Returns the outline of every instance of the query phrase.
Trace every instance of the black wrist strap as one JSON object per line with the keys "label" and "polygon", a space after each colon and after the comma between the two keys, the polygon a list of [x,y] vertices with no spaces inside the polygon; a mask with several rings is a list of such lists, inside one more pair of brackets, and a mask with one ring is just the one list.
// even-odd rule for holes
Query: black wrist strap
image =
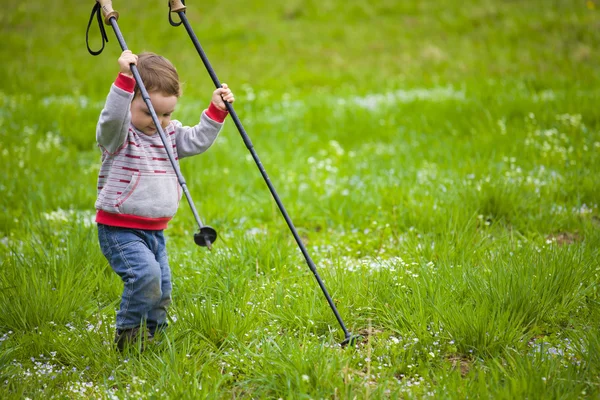
{"label": "black wrist strap", "polygon": [[[86,35],[86,43],[88,51],[90,54],[95,56],[100,54],[103,50],[105,46],[105,42],[108,42],[108,38],[103,23],[101,13],[101,9],[100,5],[97,1],[92,10],[89,21],[87,26]],[[92,50],[89,45],[89,33],[92,23],[94,16],[95,13],[96,15],[99,27],[101,33],[102,45],[100,50],[96,51]]]}
{"label": "black wrist strap", "polygon": [[[171,4],[169,0],[169,11],[168,15],[169,21],[172,26],[176,27],[182,24],[182,21],[176,22],[173,20],[171,14],[172,14],[171,9]],[[181,0],[182,3],[185,7],[185,1],[183,0]]]}

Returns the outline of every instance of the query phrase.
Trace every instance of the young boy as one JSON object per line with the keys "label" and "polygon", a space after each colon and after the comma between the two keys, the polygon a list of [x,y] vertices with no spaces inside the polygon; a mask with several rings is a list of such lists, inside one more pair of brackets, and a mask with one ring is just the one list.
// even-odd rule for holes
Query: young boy
{"label": "young boy", "polygon": [[202,112],[199,123],[193,127],[183,126],[179,121],[171,119],[181,92],[177,71],[167,59],[152,53],[143,53],[138,56],[126,49],[119,58],[120,73],[111,88],[97,125],[96,138],[102,153],[102,161],[98,181],[98,197],[95,205],[100,247],[112,268],[122,279],[124,286],[120,307],[117,313],[115,342],[119,350],[138,339],[151,340],[157,330],[166,327],[167,308],[171,301],[171,277],[163,231],[177,210],[182,194],[177,178],[162,141],[130,70],[130,64],[136,64],[173,154],[176,160],[204,152],[213,144],[227,115],[225,101],[233,103],[234,96],[226,84],[214,91],[208,109]]}

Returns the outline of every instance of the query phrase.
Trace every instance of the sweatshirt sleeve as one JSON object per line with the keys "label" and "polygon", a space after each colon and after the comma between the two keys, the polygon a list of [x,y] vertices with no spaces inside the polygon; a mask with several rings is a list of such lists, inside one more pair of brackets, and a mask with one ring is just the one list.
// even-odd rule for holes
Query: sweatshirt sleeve
{"label": "sweatshirt sleeve", "polygon": [[215,141],[223,125],[227,112],[222,111],[217,108],[211,103],[208,109],[202,113],[199,123],[193,127],[183,126],[178,122],[176,122],[176,142],[178,157],[182,158],[199,154],[207,150]]}
{"label": "sweatshirt sleeve", "polygon": [[130,106],[133,96],[133,92],[135,85],[135,80],[120,73],[111,87],[104,107],[100,115],[96,130],[96,139],[99,146],[109,153],[114,153],[123,146],[127,136],[131,119]]}

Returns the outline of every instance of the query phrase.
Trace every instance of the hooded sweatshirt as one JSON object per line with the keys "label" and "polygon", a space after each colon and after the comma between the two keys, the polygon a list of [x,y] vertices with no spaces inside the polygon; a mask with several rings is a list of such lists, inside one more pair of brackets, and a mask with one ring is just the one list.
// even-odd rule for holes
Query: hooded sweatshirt
{"label": "hooded sweatshirt", "polygon": [[[135,80],[120,73],[110,90],[96,128],[96,140],[102,152],[102,164],[99,172],[97,189],[98,195],[95,205],[97,211],[96,222],[106,225],[138,229],[157,230],[165,229],[177,210],[182,194],[178,179],[159,134],[149,136],[137,130],[131,123],[130,105],[134,94]],[[178,120],[171,120],[170,124],[163,130],[177,166],[180,158],[196,155],[206,151],[215,141],[223,125],[227,112],[219,109],[211,103],[208,109],[202,112],[199,123],[193,127],[183,126]]]}

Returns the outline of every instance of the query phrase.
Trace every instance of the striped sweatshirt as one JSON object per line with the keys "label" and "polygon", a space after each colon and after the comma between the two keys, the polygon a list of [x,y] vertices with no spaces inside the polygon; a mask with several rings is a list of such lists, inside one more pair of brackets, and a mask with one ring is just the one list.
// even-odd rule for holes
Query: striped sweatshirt
{"label": "striped sweatshirt", "polygon": [[[158,133],[149,136],[137,130],[131,123],[130,107],[136,80],[120,73],[110,90],[103,110],[100,115],[96,130],[96,140],[102,152],[102,164],[99,172],[97,189],[98,195],[95,205],[96,211],[96,222],[107,225],[130,228],[153,230],[165,229],[177,210],[182,196],[182,192],[174,169],[169,159],[164,145]],[[183,126],[178,120],[172,120],[164,130],[167,142],[177,163],[179,159],[204,152],[214,143],[222,127],[227,111],[222,111],[211,103],[208,109],[202,112],[199,123],[193,127]]]}

